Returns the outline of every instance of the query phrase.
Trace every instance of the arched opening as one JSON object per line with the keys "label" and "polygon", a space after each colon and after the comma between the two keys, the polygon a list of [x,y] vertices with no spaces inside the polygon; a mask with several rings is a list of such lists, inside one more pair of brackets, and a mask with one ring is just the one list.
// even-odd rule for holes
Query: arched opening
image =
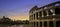
{"label": "arched opening", "polygon": [[52,13],[50,9],[48,11],[49,15],[52,15]]}
{"label": "arched opening", "polygon": [[49,23],[49,27],[54,27],[53,21],[50,21]]}
{"label": "arched opening", "polygon": [[35,27],[35,21],[34,23],[34,27]]}
{"label": "arched opening", "polygon": [[60,8],[56,7],[58,8],[55,8],[55,14],[60,14]]}
{"label": "arched opening", "polygon": [[34,18],[35,21],[35,14],[33,14]]}
{"label": "arched opening", "polygon": [[44,12],[44,16],[46,16],[48,14],[44,11],[46,10],[42,11]]}
{"label": "arched opening", "polygon": [[42,22],[40,22],[40,27],[42,27]]}
{"label": "arched opening", "polygon": [[44,22],[44,27],[47,27],[47,22]]}
{"label": "arched opening", "polygon": [[60,21],[57,21],[56,23],[56,27],[60,27]]}
{"label": "arched opening", "polygon": [[36,18],[38,21],[38,12],[36,12]]}
{"label": "arched opening", "polygon": [[42,12],[39,12],[39,16],[41,17],[42,16]]}
{"label": "arched opening", "polygon": [[37,22],[35,22],[35,27],[37,27]]}
{"label": "arched opening", "polygon": [[37,23],[37,27],[38,27],[38,21]]}

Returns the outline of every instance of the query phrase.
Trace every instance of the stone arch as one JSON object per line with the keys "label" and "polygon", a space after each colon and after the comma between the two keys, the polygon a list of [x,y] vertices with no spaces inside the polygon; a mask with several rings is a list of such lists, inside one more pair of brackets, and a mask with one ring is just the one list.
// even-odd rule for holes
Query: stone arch
{"label": "stone arch", "polygon": [[53,21],[50,21],[49,23],[49,27],[54,27]]}
{"label": "stone arch", "polygon": [[56,21],[56,27],[60,27],[60,21]]}
{"label": "stone arch", "polygon": [[44,22],[44,27],[47,27],[47,21]]}

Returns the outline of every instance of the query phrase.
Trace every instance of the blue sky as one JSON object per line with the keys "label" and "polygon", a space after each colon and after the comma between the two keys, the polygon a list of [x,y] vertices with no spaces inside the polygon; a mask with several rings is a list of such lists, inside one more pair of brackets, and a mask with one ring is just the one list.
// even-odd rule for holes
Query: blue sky
{"label": "blue sky", "polygon": [[39,7],[49,4],[55,2],[60,1],[58,0],[0,0],[0,17],[5,16],[10,17],[12,19],[19,20],[23,19],[21,20],[29,19],[29,16],[28,18],[29,14],[29,10],[36,5]]}

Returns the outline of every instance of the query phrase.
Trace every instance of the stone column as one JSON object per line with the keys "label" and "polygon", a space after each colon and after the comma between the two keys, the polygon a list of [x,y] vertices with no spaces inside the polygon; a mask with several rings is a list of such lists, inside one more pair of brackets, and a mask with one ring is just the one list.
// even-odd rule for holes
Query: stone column
{"label": "stone column", "polygon": [[33,27],[33,21],[32,23],[32,27]]}
{"label": "stone column", "polygon": [[53,15],[55,15],[55,9],[53,7]]}
{"label": "stone column", "polygon": [[44,19],[43,16],[44,18],[43,10],[42,11],[42,27],[44,27]]}
{"label": "stone column", "polygon": [[32,27],[32,22],[31,21],[29,25],[31,26],[29,27]]}
{"label": "stone column", "polygon": [[33,23],[33,27],[34,27],[34,21]]}
{"label": "stone column", "polygon": [[35,22],[35,27],[37,27],[37,22]]}
{"label": "stone column", "polygon": [[[56,27],[56,21],[54,17],[53,18],[54,27]],[[55,6],[53,6],[53,15],[55,15]]]}
{"label": "stone column", "polygon": [[36,16],[36,12],[35,15],[35,20],[37,20]]}
{"label": "stone column", "polygon": [[42,27],[44,27],[44,22],[42,20]]}
{"label": "stone column", "polygon": [[33,21],[34,19],[34,13],[33,15]]}
{"label": "stone column", "polygon": [[38,20],[40,20],[40,13],[38,11]]}
{"label": "stone column", "polygon": [[31,21],[33,18],[31,14],[31,16]]}
{"label": "stone column", "polygon": [[47,27],[49,27],[49,21],[47,21]]}
{"label": "stone column", "polygon": [[44,14],[42,9],[42,17],[44,17]]}
{"label": "stone column", "polygon": [[56,21],[54,17],[53,20],[54,27],[56,27]]}
{"label": "stone column", "polygon": [[56,20],[54,23],[54,27],[56,27]]}
{"label": "stone column", "polygon": [[46,10],[47,16],[49,16],[48,9]]}
{"label": "stone column", "polygon": [[[49,14],[48,9],[46,10],[47,16],[49,16]],[[47,19],[48,20],[47,23],[47,27],[49,27],[49,20]]]}
{"label": "stone column", "polygon": [[40,22],[38,22],[38,27],[40,27]]}

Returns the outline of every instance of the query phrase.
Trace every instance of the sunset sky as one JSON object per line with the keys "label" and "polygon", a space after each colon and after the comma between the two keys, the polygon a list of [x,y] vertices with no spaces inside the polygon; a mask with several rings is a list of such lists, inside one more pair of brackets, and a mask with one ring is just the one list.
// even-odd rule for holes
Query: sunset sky
{"label": "sunset sky", "polygon": [[29,20],[29,10],[36,5],[39,7],[43,6],[47,4],[49,4],[53,2],[60,1],[58,0],[0,0],[0,18],[2,18],[2,16],[6,16],[12,19],[13,20]]}

